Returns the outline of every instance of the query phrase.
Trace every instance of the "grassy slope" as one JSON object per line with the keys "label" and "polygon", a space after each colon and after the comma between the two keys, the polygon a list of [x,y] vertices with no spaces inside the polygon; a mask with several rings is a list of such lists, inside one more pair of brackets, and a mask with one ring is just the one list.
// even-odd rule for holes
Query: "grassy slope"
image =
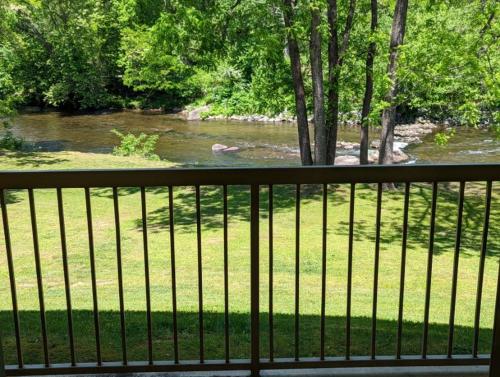
{"label": "grassy slope", "polygon": [[[119,193],[129,359],[145,359],[147,355],[145,300],[140,193],[137,189],[120,188]],[[293,187],[275,187],[274,206],[274,278],[275,346],[276,356],[293,356],[295,244],[295,205]],[[174,201],[177,280],[181,359],[197,358],[198,349],[198,315],[196,226],[194,192],[191,188],[176,188]],[[319,352],[319,324],[321,284],[321,192],[319,186],[302,187],[300,272],[301,355],[317,356]],[[222,207],[221,189],[212,187],[202,187],[202,236],[206,358],[222,358],[224,315]],[[172,358],[171,291],[168,198],[165,188],[152,188],[147,190],[147,199],[155,359]],[[231,357],[249,357],[249,191],[243,187],[229,187],[229,268]],[[62,361],[68,357],[64,288],[55,190],[36,190],[35,195],[49,334],[51,360]],[[97,266],[98,290],[104,359],[120,360],[120,345],[113,203],[110,189],[93,189],[91,193]],[[94,352],[91,286],[83,190],[65,189],[64,195],[72,300],[74,312],[78,360],[93,360]],[[376,187],[362,185],[356,190],[353,278],[353,329],[352,350],[355,355],[369,353],[372,303]],[[328,218],[327,303],[327,355],[341,355],[344,349],[344,328],[346,301],[349,187],[329,186]],[[7,194],[26,363],[42,361],[36,285],[27,192],[12,191]],[[412,187],[404,317],[403,353],[419,353],[422,330],[431,192],[428,185],[422,184]],[[384,192],[382,218],[377,344],[379,354],[393,354],[395,349],[401,248],[402,191]],[[456,215],[457,189],[455,185],[440,185],[432,286],[430,346],[431,353],[446,353]],[[457,304],[455,353],[471,353],[477,276],[484,206],[484,184],[467,185]],[[155,162],[101,155],[62,152],[58,153],[11,154],[0,157],[0,169],[109,168],[170,166],[165,162]],[[486,261],[480,337],[481,352],[488,352],[491,333],[494,298],[500,248],[499,187],[494,186],[489,252]],[[261,257],[262,354],[267,355],[268,265],[267,190],[262,188]],[[9,289],[1,288],[0,293],[0,324],[8,363],[16,363]],[[9,287],[2,233],[0,243],[0,286]]]}

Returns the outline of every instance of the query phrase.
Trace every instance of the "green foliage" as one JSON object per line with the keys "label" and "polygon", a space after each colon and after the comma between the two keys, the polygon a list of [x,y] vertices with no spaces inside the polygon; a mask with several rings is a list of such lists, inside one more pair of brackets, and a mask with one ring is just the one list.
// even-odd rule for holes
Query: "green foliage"
{"label": "green foliage", "polygon": [[22,1],[13,0],[9,2],[8,13],[13,20],[11,25],[14,41],[7,46],[10,52],[18,58],[6,71],[11,77],[14,84],[20,87],[25,102],[44,104],[75,109],[97,108],[115,105],[115,95],[107,89],[116,83],[118,72],[116,66],[117,47],[113,41],[119,33],[113,12],[113,7],[110,1],[76,0],[60,1],[54,0],[40,1]]}
{"label": "green foliage", "polygon": [[[283,80],[278,86],[270,77],[278,71],[270,71],[263,65],[254,68],[254,75],[251,81],[246,80],[242,71],[226,62],[219,65],[215,71],[206,73],[203,82],[202,90],[204,94],[203,102],[212,104],[211,114],[233,115],[236,114],[260,114],[275,115],[287,109],[294,109],[293,96],[290,87],[291,83],[287,80]],[[289,69],[288,66],[282,66],[282,77],[286,77]]]}
{"label": "green foliage", "polygon": [[12,125],[6,120],[2,121],[3,133],[0,137],[0,149],[12,151],[17,151],[22,149],[24,145],[24,139],[15,136],[12,131]]}
{"label": "green foliage", "polygon": [[441,146],[446,146],[451,138],[455,135],[455,129],[450,129],[445,131],[436,133],[434,139],[436,145]]}
{"label": "green foliage", "polygon": [[491,126],[494,133],[496,139],[500,140],[500,111],[495,111],[493,117],[493,122],[492,126]]}
{"label": "green foliage", "polygon": [[[299,41],[306,93],[310,98],[309,35],[311,7],[326,8],[325,0],[297,2],[294,29],[288,32],[283,25],[281,1],[273,0],[166,0],[8,0],[0,3],[0,112],[4,113],[21,104],[47,105],[71,109],[91,109],[103,107],[158,107],[169,109],[192,103],[209,103],[213,113],[229,115],[260,113],[270,115],[293,111],[295,106],[285,34],[292,31]],[[451,118],[454,122],[474,126],[481,123],[494,125],[500,103],[500,49],[496,48],[500,25],[497,21],[499,4],[494,0],[448,1],[424,0],[410,3],[405,44],[401,47],[398,68],[399,96],[397,100],[400,116],[421,115],[437,119]],[[379,28],[373,35],[370,31],[370,0],[359,0],[357,4],[355,20],[340,76],[340,109],[343,114],[360,110],[364,90],[366,49],[371,40],[378,44],[374,70],[375,85],[370,123],[376,125],[380,122],[380,114],[385,105],[384,98],[389,82],[386,73],[389,39],[394,2],[390,0],[379,0]],[[323,41],[323,58],[325,78],[327,74],[327,45],[329,34],[325,17],[320,28]],[[340,33],[345,23],[348,1],[338,2]]]}
{"label": "green foliage", "polygon": [[399,73],[402,91],[400,101],[428,116],[440,118],[448,117],[462,124],[473,126],[491,117],[491,113],[499,104],[499,81],[500,51],[495,46],[495,39],[500,29],[494,17],[490,19],[492,14],[498,13],[498,1],[442,2],[424,2],[415,2],[410,5],[406,43],[402,52]]}
{"label": "green foliage", "polygon": [[0,2],[0,116],[7,116],[11,115],[16,104],[20,99],[18,86],[14,81],[12,74],[18,59],[10,47],[11,45],[13,35],[12,30],[12,25],[13,19],[9,15],[4,6]]}
{"label": "green foliage", "polygon": [[[165,107],[171,107],[184,104],[202,95],[200,83],[194,78],[199,71],[199,67],[205,65],[210,55],[205,49],[206,42],[205,15],[200,7],[185,1],[181,2],[175,1],[165,2],[163,6],[152,4],[148,1],[130,1],[127,8],[122,11],[127,22],[121,31],[120,53],[118,59],[118,64],[123,70],[123,84],[146,97],[161,96],[165,97]],[[151,11],[146,12],[146,8],[151,6]]]}
{"label": "green foliage", "polygon": [[458,111],[460,116],[461,123],[470,126],[476,126],[480,122],[481,112],[477,104],[470,102],[465,102],[464,104],[458,107]]}
{"label": "green foliage", "polygon": [[155,152],[156,147],[159,137],[158,135],[147,135],[143,133],[137,136],[131,133],[124,134],[113,128],[112,133],[116,135],[120,140],[120,144],[113,149],[113,154],[119,156],[137,156],[152,160],[160,160],[159,156]]}

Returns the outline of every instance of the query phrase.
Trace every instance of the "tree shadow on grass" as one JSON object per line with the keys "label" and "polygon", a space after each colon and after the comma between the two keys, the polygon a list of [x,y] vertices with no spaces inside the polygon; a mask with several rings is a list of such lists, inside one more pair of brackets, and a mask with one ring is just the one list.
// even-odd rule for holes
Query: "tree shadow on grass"
{"label": "tree shadow on grass", "polygon": [[4,195],[6,204],[14,204],[22,201],[23,200],[22,196],[21,196],[24,190],[14,189],[4,190]]}
{"label": "tree shadow on grass", "polygon": [[1,153],[0,156],[2,158],[8,158],[14,160],[14,166],[24,166],[28,165],[34,168],[47,165],[55,165],[70,161],[67,159],[56,157],[49,156],[45,154],[41,154],[36,152],[24,152],[15,152]]}
{"label": "tree shadow on grass", "polygon": [[[462,228],[461,255],[467,257],[479,255],[483,230],[485,198],[484,185],[467,184],[464,205]],[[452,253],[454,249],[456,226],[458,194],[458,188],[447,183],[438,185],[436,221],[434,240],[434,254]],[[408,248],[426,250],[429,242],[429,224],[432,202],[432,185],[423,183],[413,183],[410,196],[408,239]],[[381,242],[387,244],[401,243],[403,216],[404,189],[400,187],[395,190],[383,191],[382,226],[387,230],[382,233]],[[356,205],[361,200],[372,204],[373,212],[367,216],[356,207],[355,214],[354,241],[375,241],[376,184],[358,184],[356,192]],[[174,187],[174,224],[177,232],[192,232],[196,222],[196,199],[194,187]],[[216,186],[202,186],[200,190],[201,223],[203,229],[221,229],[223,225],[223,188]],[[250,222],[250,190],[248,186],[228,186],[228,213],[230,221]],[[164,187],[147,188],[148,194],[160,195],[164,205],[148,212],[148,225],[152,232],[169,227],[168,189]],[[498,195],[493,190],[487,253],[488,258],[500,256],[500,227],[494,225],[498,223]],[[294,185],[276,185],[273,189],[273,213],[294,211],[296,194]],[[320,203],[322,199],[322,185],[301,185],[301,204],[305,205],[315,202]],[[349,188],[345,185],[329,185],[328,200],[337,206],[349,203]],[[260,193],[260,202],[261,218],[268,218],[268,188],[262,185]],[[349,221],[342,220],[336,228],[328,231],[344,236],[349,235]],[[92,196],[112,198],[112,191],[108,189],[93,189]],[[120,197],[138,193],[140,188],[119,188]],[[138,229],[142,228],[142,219],[137,219],[135,224]]]}
{"label": "tree shadow on grass", "polygon": [[[219,187],[203,187],[200,196],[200,204],[203,226],[207,228],[223,228],[223,189]],[[228,191],[228,215],[230,220],[250,222],[250,188],[243,186],[229,186]],[[189,230],[196,215],[195,210],[196,206],[195,191],[194,189],[180,191],[175,197],[174,204],[174,225]],[[273,215],[296,208],[296,187],[292,185],[275,185],[273,189]],[[318,185],[302,185],[300,189],[300,197],[301,205],[306,205],[315,201],[320,201],[322,196],[322,188]],[[265,219],[269,217],[269,196],[267,186],[261,186],[259,201],[260,213],[260,218]],[[153,224],[164,226],[168,225],[168,217],[164,216],[168,211],[168,207],[162,207],[150,213],[148,220]],[[329,195],[338,188],[332,185],[329,189]]]}
{"label": "tree shadow on grass", "polygon": [[[485,198],[484,189],[468,185],[465,195],[462,225],[461,255],[466,257],[477,256],[480,252],[480,247],[483,231]],[[458,189],[447,184],[439,184],[438,189],[436,220],[434,240],[434,254],[452,253],[454,249],[457,213]],[[432,189],[430,184],[413,184],[410,195],[408,238],[408,249],[418,248],[426,250],[429,242],[429,224],[432,202]],[[385,244],[401,243],[403,216],[403,188],[392,191],[384,191],[382,207],[382,225],[389,231],[384,231],[380,239]],[[373,213],[368,217],[355,208],[355,221],[354,236],[356,241],[375,240],[376,185],[359,184],[356,193],[356,204],[361,200],[373,203]],[[202,187],[200,201],[203,228],[223,228],[223,199],[221,187]],[[192,227],[196,220],[196,205],[194,188],[184,188],[176,192],[174,200],[174,225],[184,231],[192,231]],[[228,188],[228,211],[230,219],[248,222],[250,213],[250,193],[247,187],[235,186]],[[500,227],[494,225],[498,223],[498,198],[493,192],[488,240],[487,256],[497,258],[500,254]],[[291,185],[278,185],[273,188],[273,209],[275,214],[295,209],[295,187]],[[329,185],[328,199],[335,207],[349,203],[349,189],[344,185]],[[305,205],[322,200],[322,185],[303,185],[301,189],[301,203]],[[169,222],[167,205],[149,212],[148,222],[154,229],[168,226]],[[266,188],[262,188],[260,198],[261,218],[268,218],[268,196]],[[349,222],[340,220],[340,226],[328,231],[345,236],[349,235]],[[141,227],[141,222],[137,221],[137,228]]]}
{"label": "tree shadow on grass", "polygon": [[[185,187],[174,187],[174,223],[176,231],[193,232],[193,226],[196,222],[196,194],[195,187],[189,186]],[[223,227],[223,186],[200,186],[200,206],[203,229],[215,229]],[[228,215],[231,221],[250,221],[250,188],[246,186],[227,186]],[[168,187],[149,187],[146,195],[159,195],[165,205],[148,212],[148,229],[155,231],[169,226]],[[273,189],[273,214],[295,208],[296,188],[292,185],[275,185]],[[311,202],[321,200],[322,194],[322,189],[320,185],[301,185],[301,204],[306,205]],[[262,185],[260,192],[260,200],[261,218],[268,218],[269,199],[267,185]],[[96,197],[112,199],[113,195],[112,190],[107,188],[92,189],[91,194]],[[139,193],[140,188],[136,187],[118,189],[118,196],[123,197]],[[329,196],[337,190],[338,185],[329,185]],[[344,202],[347,198],[343,196],[336,196],[336,202]],[[136,228],[142,228],[142,219],[136,219]]]}
{"label": "tree shadow on grass", "polygon": [[[465,194],[462,223],[461,256],[469,257],[478,256],[481,250],[481,244],[485,212],[485,189],[477,184],[473,185],[467,184]],[[458,200],[458,185],[454,186],[445,183],[438,185],[436,220],[434,239],[434,255],[454,252],[457,222]],[[425,251],[429,244],[430,221],[432,204],[432,184],[414,183],[411,187],[409,207],[408,230],[408,248],[414,250],[417,246]],[[400,188],[383,192],[382,213],[381,221],[386,230],[381,236],[381,242],[388,244],[401,244],[403,221],[403,210],[404,188]],[[375,235],[376,185],[366,185],[370,190],[358,191],[356,198],[367,200],[373,203],[373,224],[368,224],[355,213],[355,225],[354,237],[355,241],[369,240],[375,243]],[[487,257],[496,257],[500,256],[500,237],[498,196],[493,190],[488,237]],[[341,227],[335,230],[346,237],[349,233],[349,222],[341,222]],[[387,199],[400,205],[386,205]]]}
{"label": "tree shadow on grass", "polygon": [[[49,355],[52,363],[70,362],[66,311],[47,311]],[[93,314],[88,310],[74,310],[73,315],[76,353],[78,362],[96,362]],[[20,311],[20,317],[22,345],[25,364],[43,363],[43,357],[39,321],[40,317],[38,311]],[[125,314],[128,360],[147,360],[147,329],[146,312],[128,310]],[[103,361],[121,361],[120,314],[115,311],[100,311],[99,315]],[[181,360],[195,360],[199,358],[199,331],[198,312],[178,312],[179,351]],[[153,352],[155,360],[173,360],[173,339],[172,312],[152,312],[153,336]],[[230,339],[230,358],[248,358],[250,354],[250,315],[246,313],[230,313],[229,319]],[[205,355],[207,359],[224,359],[224,313],[204,312]],[[274,314],[274,357],[294,357],[294,316],[287,314]],[[300,315],[300,357],[318,357],[320,348],[320,317],[316,315]],[[345,356],[345,317],[326,317],[325,350],[327,356]],[[370,355],[371,319],[367,317],[352,317],[351,337],[351,355],[364,356]],[[397,321],[381,319],[377,321],[377,355],[395,355]],[[11,311],[1,311],[0,316],[0,327],[7,366],[16,364],[16,350]],[[422,323],[403,322],[402,354],[417,354],[421,352]],[[429,354],[446,354],[448,337],[448,325],[431,324],[429,335]],[[455,325],[454,354],[472,354],[473,328]],[[269,338],[268,313],[260,313],[261,358],[269,358]],[[492,333],[491,329],[480,329],[479,351],[486,354],[490,352]]]}

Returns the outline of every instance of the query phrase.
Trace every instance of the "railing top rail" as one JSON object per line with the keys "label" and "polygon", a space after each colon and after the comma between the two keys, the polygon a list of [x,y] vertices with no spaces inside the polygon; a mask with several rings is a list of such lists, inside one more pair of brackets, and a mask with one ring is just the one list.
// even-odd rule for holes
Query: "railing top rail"
{"label": "railing top rail", "polygon": [[500,181],[500,164],[449,164],[447,165],[400,165],[366,166],[304,167],[264,168],[207,168],[185,169],[174,168],[154,169],[109,169],[42,171],[0,171],[0,189],[47,188],[110,187],[167,186],[216,185],[287,184],[356,183],[401,182],[428,182],[433,181],[442,182],[465,181]]}

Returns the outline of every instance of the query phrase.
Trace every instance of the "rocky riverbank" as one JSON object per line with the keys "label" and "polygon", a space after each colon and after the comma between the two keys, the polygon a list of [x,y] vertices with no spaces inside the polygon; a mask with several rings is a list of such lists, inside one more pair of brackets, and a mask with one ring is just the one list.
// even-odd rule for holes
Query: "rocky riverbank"
{"label": "rocky riverbank", "polygon": [[[421,119],[417,119],[416,123],[398,125],[395,129],[393,152],[394,163],[404,163],[410,161],[411,157],[404,151],[409,145],[422,143],[422,138],[441,127],[437,124]],[[359,153],[360,143],[339,142],[337,145],[339,155],[336,159],[336,164],[341,165],[359,165]],[[378,139],[371,142],[368,157],[370,163],[374,163],[378,162],[380,142]]]}
{"label": "rocky riverbank", "polygon": [[[190,121],[211,120],[221,120],[232,121],[251,122],[274,123],[296,123],[296,118],[292,114],[284,112],[275,116],[268,116],[259,114],[241,115],[232,115],[228,116],[224,115],[210,115],[210,106],[206,105],[190,109],[185,109],[178,114],[183,118]],[[311,117],[310,121],[312,121]]]}
{"label": "rocky riverbank", "polygon": [[[395,129],[395,140],[393,148],[393,155],[394,163],[404,163],[410,161],[411,157],[404,151],[409,145],[414,144],[421,143],[424,136],[433,132],[440,126],[435,124],[421,120],[412,124],[398,125]],[[337,165],[359,165],[359,161],[360,143],[340,141],[337,144],[337,157],[335,161]],[[374,163],[378,162],[380,141],[378,140],[371,141],[369,152],[369,162]],[[211,149],[215,153],[225,153],[229,152],[236,153],[242,150],[238,147],[231,147],[221,144],[214,144]]]}
{"label": "rocky riverbank", "polygon": [[[404,151],[409,145],[422,143],[422,138],[440,128],[441,126],[422,118],[418,118],[414,123],[397,125],[395,129],[395,139],[393,151],[395,163],[401,163],[408,162],[412,158]],[[211,109],[207,106],[181,111],[180,116],[187,120],[197,121],[204,120],[221,120],[247,122],[278,123],[295,123],[295,117],[284,113],[273,117],[262,115],[234,115],[230,116],[218,115],[214,116],[206,115]],[[336,159],[336,163],[340,165],[355,165],[359,164],[359,154],[360,144],[351,142],[340,141],[336,144],[339,156]],[[375,140],[371,142],[369,152],[369,161],[374,164],[378,159],[380,140]],[[355,120],[358,114],[346,114],[341,120],[341,126],[355,127],[360,123]],[[313,122],[313,118],[308,121]],[[220,147],[218,151],[223,151]]]}

